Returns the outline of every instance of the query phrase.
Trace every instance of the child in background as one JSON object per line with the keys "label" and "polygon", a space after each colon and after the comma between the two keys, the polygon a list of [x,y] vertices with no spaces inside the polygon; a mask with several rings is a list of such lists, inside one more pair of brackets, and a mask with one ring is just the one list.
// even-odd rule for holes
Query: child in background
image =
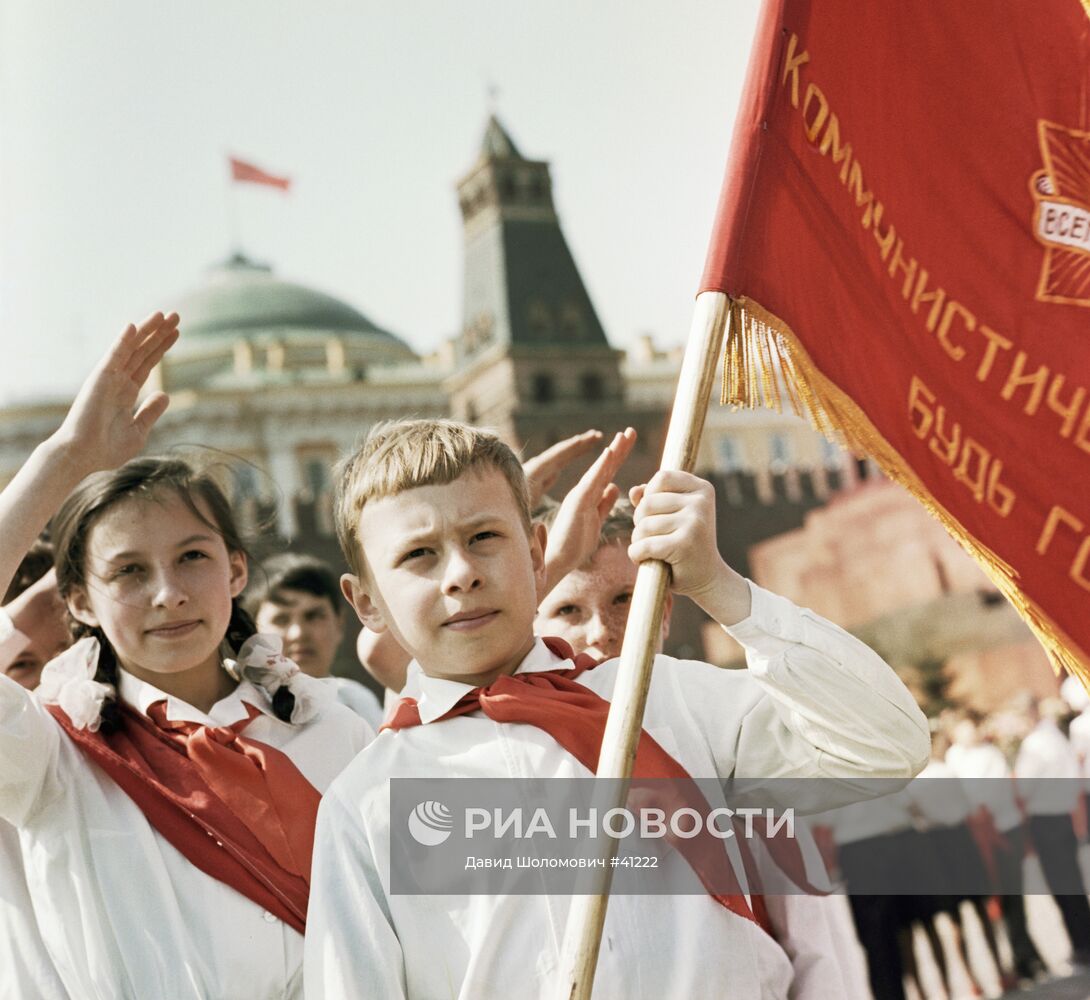
{"label": "child in background", "polygon": [[1013,956],[1015,973],[1026,986],[1047,974],[1045,963],[1029,933],[1025,908],[1023,867],[1027,843],[1027,833],[1008,762],[1000,749],[985,737],[980,718],[967,715],[954,724],[952,735],[953,741],[946,751],[944,761],[963,782],[965,791],[975,809],[986,811],[999,835],[993,842],[998,896]]}
{"label": "child in background", "polygon": [[[0,637],[0,672],[30,691],[36,687],[44,664],[68,644],[67,613],[57,594],[51,546],[39,540],[22,561],[5,596],[6,605],[0,611]],[[68,996],[53,966],[38,927],[25,874],[17,829],[0,819],[0,1000],[67,1000]]]}
{"label": "child in background", "polygon": [[[616,502],[602,523],[597,546],[585,561],[571,570],[540,603],[534,625],[535,635],[556,636],[568,642],[576,653],[583,652],[601,661],[619,656],[626,628],[638,567],[629,557],[628,550],[635,529],[634,508],[630,501],[623,499]],[[665,597],[659,636],[659,651],[669,635],[674,593],[668,591]],[[535,511],[535,520],[551,532],[557,508],[553,506]]]}
{"label": "child in background", "polygon": [[[937,719],[933,723],[932,754],[928,766],[903,790],[917,829],[909,845],[914,857],[906,858],[906,865],[912,864],[921,874],[921,879],[946,888],[947,892],[915,895],[901,899],[906,913],[902,930],[905,969],[922,997],[926,995],[921,985],[913,946],[914,926],[921,925],[940,975],[945,995],[950,995],[950,974],[936,923],[938,913],[946,913],[950,919],[954,946],[970,982],[970,988],[974,996],[983,996],[984,992],[970,961],[961,913],[961,903],[966,900],[975,908],[997,973],[1005,990],[1017,986],[1016,978],[1004,973],[993,927],[987,911],[990,884],[984,860],[970,831],[969,822],[974,807],[962,783],[944,759],[950,744]],[[976,893],[953,892],[949,887],[975,886]]]}
{"label": "child in background", "polygon": [[53,570],[53,549],[48,537],[48,531],[44,531],[23,557],[3,597],[2,603],[5,607]]}
{"label": "child in background", "polygon": [[1068,711],[1062,699],[1052,697],[1039,700],[1031,699],[1025,707],[1031,729],[1020,745],[1014,767],[1014,774],[1028,817],[1030,837],[1040,861],[1045,880],[1060,911],[1072,948],[1072,964],[1081,971],[1090,970],[1090,903],[1087,899],[1078,857],[1078,845],[1071,816],[1079,806],[1079,785],[1081,774],[1077,753],[1059,725]]}
{"label": "child in background", "polygon": [[[374,631],[391,631],[422,669],[420,698],[402,700],[391,724],[328,790],[320,811],[306,967],[310,998],[544,997],[557,989],[569,896],[394,896],[389,891],[390,839],[388,780],[393,777],[585,777],[593,774],[618,660],[579,672],[558,645],[535,640],[532,629],[539,596],[548,586],[544,527],[532,527],[524,475],[516,457],[495,436],[449,421],[406,421],[378,427],[339,470],[336,515],[339,539],[352,572],[341,581],[361,620]],[[668,561],[675,590],[691,597],[747,649],[749,673],[659,656],[651,684],[641,744],[658,766],[680,769],[693,778],[822,777],[845,800],[856,794],[851,780],[862,777],[910,778],[927,762],[927,722],[896,675],[867,647],[821,618],[751,584],[721,561],[714,540],[714,497],[709,485],[682,472],[661,472],[631,495],[638,508],[630,558]],[[618,896],[608,907],[595,994],[605,997],[788,997],[792,975],[787,955],[756,922],[744,896]],[[548,714],[567,720],[557,739],[531,720]]]}
{"label": "child in background", "polygon": [[262,1000],[302,997],[302,932],[305,927],[314,820],[321,791],[371,737],[370,727],[278,653],[279,640],[259,638],[237,600],[247,581],[247,560],[228,503],[211,475],[197,472],[179,459],[135,459],[169,400],[158,392],[136,405],[141,386],[177,336],[178,317],[157,315],[123,333],[84,384],[59,430],[38,447],[0,496],[0,589],[7,586],[21,557],[51,516],[58,588],[74,621],[77,642],[46,667],[36,695],[0,676],[0,816],[19,829],[21,850],[38,925],[65,989],[80,1000],[234,997]]}
{"label": "child in background", "polygon": [[66,609],[58,594],[51,545],[39,540],[22,561],[5,597],[5,604],[0,610],[0,671],[30,691],[36,688],[43,668],[50,659],[67,647],[71,639]]}
{"label": "child in background", "polygon": [[377,730],[382,720],[382,708],[372,691],[358,681],[332,675],[332,666],[344,635],[345,623],[345,607],[336,575],[327,563],[312,557],[288,553],[268,559],[261,567],[256,582],[246,593],[246,605],[260,633],[280,636],[284,642],[284,654],[307,674],[330,686],[340,702],[357,713]]}

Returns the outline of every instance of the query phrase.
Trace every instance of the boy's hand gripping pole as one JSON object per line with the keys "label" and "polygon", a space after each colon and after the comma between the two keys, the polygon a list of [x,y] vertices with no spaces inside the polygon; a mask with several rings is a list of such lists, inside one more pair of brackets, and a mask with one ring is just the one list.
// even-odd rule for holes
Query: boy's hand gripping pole
{"label": "boy's hand gripping pole", "polygon": [[[596,777],[617,780],[617,800],[606,804],[611,807],[624,807],[639,738],[670,573],[668,563],[648,560],[639,566],[612,699],[604,734]],[[729,310],[729,298],[721,292],[703,292],[697,297],[660,469],[692,471],[719,362]],[[562,956],[564,975],[559,1000],[590,1000],[609,894],[612,869],[610,862],[617,852],[617,839],[604,837],[602,843],[603,868],[594,868],[596,895],[574,895],[567,925]]]}

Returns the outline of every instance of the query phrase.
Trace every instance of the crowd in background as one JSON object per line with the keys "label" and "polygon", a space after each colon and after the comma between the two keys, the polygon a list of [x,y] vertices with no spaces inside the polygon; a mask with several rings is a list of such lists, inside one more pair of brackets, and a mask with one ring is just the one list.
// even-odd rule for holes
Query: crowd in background
{"label": "crowd in background", "polygon": [[[876,1000],[905,997],[906,982],[922,997],[929,997],[918,968],[921,947],[938,970],[944,996],[951,996],[951,963],[959,963],[974,995],[984,995],[983,982],[998,980],[1004,989],[1022,988],[1056,975],[1085,972],[1090,966],[1090,911],[1078,853],[1088,841],[1090,794],[1090,700],[1078,679],[1067,678],[1059,696],[1036,700],[1025,696],[991,716],[951,707],[932,719],[932,760],[904,790],[866,806],[843,810],[816,828],[828,866],[848,891],[857,934],[867,956],[871,987]],[[1048,965],[1041,956],[1043,935],[1055,933],[1052,926],[1034,928],[1027,919],[1025,893],[1051,892],[1069,945],[1049,948],[1053,955],[1067,953],[1067,965]],[[897,894],[853,894],[853,885],[874,886],[876,871],[886,874],[877,881],[895,885]],[[971,962],[965,927],[973,923],[986,945]],[[949,920],[940,936],[940,914]]]}

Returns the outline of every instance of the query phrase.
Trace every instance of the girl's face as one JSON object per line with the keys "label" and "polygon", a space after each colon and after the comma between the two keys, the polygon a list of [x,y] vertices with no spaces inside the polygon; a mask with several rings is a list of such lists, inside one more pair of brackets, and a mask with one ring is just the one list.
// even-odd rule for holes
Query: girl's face
{"label": "girl's face", "polygon": [[[113,648],[120,666],[155,685],[156,675],[175,674],[196,669],[219,669],[219,647],[230,621],[232,599],[244,589],[247,579],[246,558],[241,552],[229,552],[221,535],[194,514],[174,490],[165,489],[153,495],[128,497],[108,508],[91,528],[87,542],[83,585],[73,589],[68,598],[69,610],[79,622],[101,628]],[[212,524],[211,513],[198,496],[195,504]]]}

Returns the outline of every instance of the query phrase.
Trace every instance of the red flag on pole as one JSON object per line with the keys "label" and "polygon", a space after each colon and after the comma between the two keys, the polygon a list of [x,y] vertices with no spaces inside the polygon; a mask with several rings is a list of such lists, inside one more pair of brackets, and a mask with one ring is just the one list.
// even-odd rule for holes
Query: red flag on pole
{"label": "red flag on pole", "polygon": [[248,182],[275,187],[285,191],[289,190],[291,182],[290,178],[272,175],[249,163],[233,157],[228,157],[233,181]]}
{"label": "red flag on pole", "polygon": [[839,435],[914,493],[974,555],[1039,636],[1055,662],[1090,679],[1090,0],[1037,0],[1032,6],[996,0],[862,4],[855,0],[769,0],[762,15],[701,289],[725,292],[734,300],[724,373],[724,398],[737,404],[779,406],[782,394],[821,429]]}

